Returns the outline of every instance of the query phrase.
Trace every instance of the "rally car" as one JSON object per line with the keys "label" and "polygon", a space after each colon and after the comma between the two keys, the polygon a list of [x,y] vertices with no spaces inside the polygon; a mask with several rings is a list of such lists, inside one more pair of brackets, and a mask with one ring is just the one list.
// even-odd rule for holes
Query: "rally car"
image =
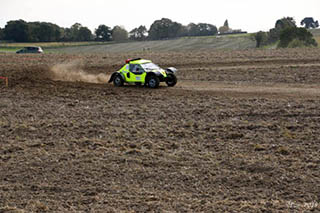
{"label": "rally car", "polygon": [[144,85],[150,88],[157,88],[161,82],[165,82],[170,88],[176,85],[177,81],[176,73],[177,69],[173,67],[168,68],[165,70],[161,68],[157,65],[151,62],[153,61],[137,58],[135,59],[130,59],[126,60],[126,64],[118,71],[113,73],[109,81],[109,83],[113,82],[114,85],[119,87],[124,85],[124,83],[140,85]]}

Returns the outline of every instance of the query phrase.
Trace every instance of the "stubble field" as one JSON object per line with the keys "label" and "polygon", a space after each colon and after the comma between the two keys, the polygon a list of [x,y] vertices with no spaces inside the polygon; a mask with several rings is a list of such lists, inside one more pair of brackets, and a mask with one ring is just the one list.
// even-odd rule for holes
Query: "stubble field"
{"label": "stubble field", "polygon": [[[0,76],[9,77],[9,87],[0,81],[0,212],[313,212],[320,212],[320,132],[320,49],[293,49],[289,50],[260,50],[193,52],[146,52],[139,54],[54,54],[30,55],[0,54]],[[178,84],[172,89],[164,85],[154,90],[142,87],[128,86],[118,88],[106,83],[111,73],[122,66],[126,58],[139,57],[151,59],[162,67],[178,67]]]}

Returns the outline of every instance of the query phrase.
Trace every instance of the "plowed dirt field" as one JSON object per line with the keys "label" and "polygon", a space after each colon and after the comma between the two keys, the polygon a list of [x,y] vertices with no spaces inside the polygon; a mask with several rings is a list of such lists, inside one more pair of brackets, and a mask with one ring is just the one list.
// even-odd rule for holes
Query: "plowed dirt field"
{"label": "plowed dirt field", "polygon": [[[320,49],[250,50],[239,51],[144,53],[131,55],[121,54],[54,54],[30,55],[0,54],[0,76],[9,77],[9,88],[0,80],[0,212],[199,212],[320,212],[320,198],[320,53]],[[162,84],[159,89],[150,89],[131,85],[118,88],[106,83],[110,74],[120,68],[126,59],[132,57],[148,58],[163,67],[173,66],[178,68],[178,84],[171,89]]]}

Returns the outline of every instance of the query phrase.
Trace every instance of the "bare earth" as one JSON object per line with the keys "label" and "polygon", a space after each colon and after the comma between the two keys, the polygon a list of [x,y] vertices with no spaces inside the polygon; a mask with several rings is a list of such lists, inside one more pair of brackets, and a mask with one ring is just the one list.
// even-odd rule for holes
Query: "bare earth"
{"label": "bare earth", "polygon": [[[9,76],[9,87],[0,81],[0,212],[184,212],[320,212],[320,84],[320,49],[293,49],[289,50],[254,50],[234,51],[145,53],[128,55],[124,54],[56,54],[30,55],[0,54],[0,76]],[[137,56],[148,58],[163,67],[174,66],[179,69],[177,86],[171,89],[162,84],[160,88],[155,90],[134,86],[118,88],[106,83],[110,74],[120,68],[126,59]]]}

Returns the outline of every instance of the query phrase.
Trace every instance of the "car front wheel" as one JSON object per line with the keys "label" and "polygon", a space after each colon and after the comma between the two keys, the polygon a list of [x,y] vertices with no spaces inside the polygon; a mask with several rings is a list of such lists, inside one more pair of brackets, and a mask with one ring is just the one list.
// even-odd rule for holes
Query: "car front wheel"
{"label": "car front wheel", "polygon": [[167,86],[172,87],[176,85],[177,81],[177,79],[175,75],[173,74],[168,74],[165,83],[166,81]]}

